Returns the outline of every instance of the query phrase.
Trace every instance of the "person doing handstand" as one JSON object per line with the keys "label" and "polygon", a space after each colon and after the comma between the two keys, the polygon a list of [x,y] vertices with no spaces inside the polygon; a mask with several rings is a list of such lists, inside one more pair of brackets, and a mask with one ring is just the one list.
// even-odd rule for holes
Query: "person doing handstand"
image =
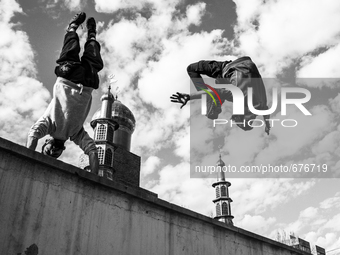
{"label": "person doing handstand", "polygon": [[99,88],[99,81],[98,72],[103,69],[103,62],[100,53],[101,46],[96,40],[96,23],[93,17],[87,19],[86,25],[87,29],[87,40],[84,46],[84,52],[81,58],[79,57],[80,49],[79,37],[75,30],[85,21],[87,15],[83,12],[79,12],[69,23],[64,39],[62,50],[55,69],[55,73],[57,77],[53,90],[53,97],[48,107],[44,113],[30,129],[28,135],[26,146],[30,149],[35,150],[39,139],[49,134],[53,138],[47,139],[42,148],[42,153],[57,158],[60,156],[65,148],[65,141],[69,139],[79,146],[89,158],[91,172],[98,174],[98,168],[99,166],[97,149],[93,140],[84,129],[83,125],[87,117],[90,110],[92,99],[92,90]]}

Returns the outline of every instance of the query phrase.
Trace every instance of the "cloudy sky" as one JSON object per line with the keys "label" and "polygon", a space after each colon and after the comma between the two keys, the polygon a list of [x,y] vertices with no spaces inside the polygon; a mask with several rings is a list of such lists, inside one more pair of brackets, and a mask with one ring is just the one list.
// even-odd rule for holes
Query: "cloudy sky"
{"label": "cloudy sky", "polygon": [[[114,73],[118,81],[114,90],[121,101],[131,109],[138,121],[132,142],[132,152],[142,157],[141,186],[159,194],[160,198],[208,216],[215,213],[213,204],[214,192],[211,178],[190,178],[190,107],[186,106],[181,110],[169,100],[170,95],[178,91],[190,92],[190,85],[186,71],[187,64],[204,59],[228,60],[244,55],[250,56],[257,65],[263,77],[275,79],[274,85],[268,83],[268,88],[284,86],[286,83],[303,86],[311,91],[312,99],[308,108],[313,115],[306,120],[296,108],[290,108],[289,117],[300,120],[301,125],[293,129],[286,130],[279,126],[273,127],[269,137],[260,129],[245,132],[235,127],[227,130],[215,129],[213,133],[225,136],[219,140],[223,161],[238,165],[266,163],[277,164],[306,163],[326,164],[335,174],[340,168],[340,95],[338,78],[340,74],[340,2],[336,0],[301,0],[269,1],[255,0],[215,0],[211,1],[181,0],[119,0],[115,1],[93,0],[40,0],[30,1],[0,0],[0,26],[2,33],[0,44],[0,136],[23,145],[29,128],[42,114],[49,103],[55,78],[53,70],[61,47],[65,29],[71,17],[81,9],[98,21],[98,40],[101,44],[105,67],[101,74],[101,87],[93,93],[93,103],[88,122],[100,105],[100,97],[107,86],[107,75]],[[300,237],[325,248],[332,254],[340,253],[340,179],[312,178],[247,178],[243,179],[231,179],[230,195],[233,200],[232,207],[235,225],[262,235],[275,239],[278,232],[294,233]],[[219,152],[214,138],[208,134],[202,142],[205,162],[213,165],[217,161]],[[60,159],[76,166],[81,150],[68,141],[66,150]],[[81,40],[85,42],[85,30],[78,29]],[[224,104],[223,111],[230,112],[231,104]],[[84,127],[93,134],[87,121]],[[198,122],[204,126],[206,118]],[[314,78],[311,83],[307,78]]]}

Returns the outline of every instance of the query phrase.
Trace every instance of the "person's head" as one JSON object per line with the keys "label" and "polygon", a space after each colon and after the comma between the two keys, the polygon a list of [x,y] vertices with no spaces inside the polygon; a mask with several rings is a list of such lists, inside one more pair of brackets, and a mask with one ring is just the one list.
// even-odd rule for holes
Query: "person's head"
{"label": "person's head", "polygon": [[52,156],[50,157],[58,158],[62,153],[65,149],[65,145],[64,147],[65,142],[64,140],[54,139],[56,138],[46,139],[44,146],[43,144],[42,149],[42,153],[45,155]]}

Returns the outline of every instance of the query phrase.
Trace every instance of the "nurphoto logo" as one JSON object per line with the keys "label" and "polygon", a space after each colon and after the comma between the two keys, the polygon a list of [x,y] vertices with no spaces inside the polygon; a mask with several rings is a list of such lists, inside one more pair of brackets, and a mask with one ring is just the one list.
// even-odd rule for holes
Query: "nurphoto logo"
{"label": "nurphoto logo", "polygon": [[[303,104],[307,103],[311,99],[311,95],[310,91],[304,88],[290,87],[282,87],[280,95],[281,109],[281,116],[287,116],[287,105],[295,105],[305,116],[312,115]],[[232,111],[233,115],[245,115],[245,100],[244,95],[241,89],[231,84],[218,84],[210,85],[204,84],[215,94],[221,105],[222,103],[220,96],[215,89],[224,89],[230,91],[233,97],[233,109]],[[247,104],[249,111],[255,115],[263,116],[273,114],[278,106],[278,88],[272,88],[272,104],[270,108],[265,110],[257,110],[253,105],[253,88],[248,86],[247,91],[248,96],[247,99]],[[207,95],[208,94],[212,99],[215,105],[218,105],[212,93],[205,89],[201,88],[203,90],[207,93],[201,95],[201,115],[207,115]],[[280,121],[282,126],[287,127],[295,127],[299,123],[294,119],[269,119],[268,120],[273,127],[275,121]],[[230,123],[231,125],[236,124],[246,124],[244,123],[238,123],[225,119],[213,119],[213,126]],[[259,119],[248,120],[248,124],[253,127],[262,127],[265,123]],[[296,98],[289,98],[288,94],[302,95],[304,97]]]}

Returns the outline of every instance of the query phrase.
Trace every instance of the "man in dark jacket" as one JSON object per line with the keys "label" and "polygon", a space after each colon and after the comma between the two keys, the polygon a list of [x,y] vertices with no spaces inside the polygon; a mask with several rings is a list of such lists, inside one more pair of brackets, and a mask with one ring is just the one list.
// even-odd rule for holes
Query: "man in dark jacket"
{"label": "man in dark jacket", "polygon": [[[244,95],[245,103],[244,107],[245,109],[244,115],[233,115],[231,119],[241,128],[244,130],[250,130],[254,127],[251,126],[252,120],[256,118],[256,115],[251,112],[246,104],[247,100],[248,87],[252,87],[253,91],[253,95],[252,96],[254,108],[258,110],[268,110],[267,103],[266,92],[262,78],[256,66],[249,57],[242,57],[232,61],[201,61],[190,64],[187,68],[188,74],[197,90],[200,90],[204,83],[203,79],[201,75],[205,75],[216,79],[216,83],[221,83],[232,84],[241,89]],[[190,100],[201,98],[201,94],[206,92],[203,91],[189,95],[182,93],[178,93],[171,96],[172,102],[178,103],[182,104],[181,108]],[[208,98],[207,117],[211,119],[217,119],[219,114],[221,111],[221,105],[215,105],[209,97]],[[222,103],[226,100],[232,102],[234,97],[230,91],[223,89],[216,89],[221,98]],[[270,127],[268,115],[264,116],[266,126],[265,129],[266,133],[269,134]]]}

